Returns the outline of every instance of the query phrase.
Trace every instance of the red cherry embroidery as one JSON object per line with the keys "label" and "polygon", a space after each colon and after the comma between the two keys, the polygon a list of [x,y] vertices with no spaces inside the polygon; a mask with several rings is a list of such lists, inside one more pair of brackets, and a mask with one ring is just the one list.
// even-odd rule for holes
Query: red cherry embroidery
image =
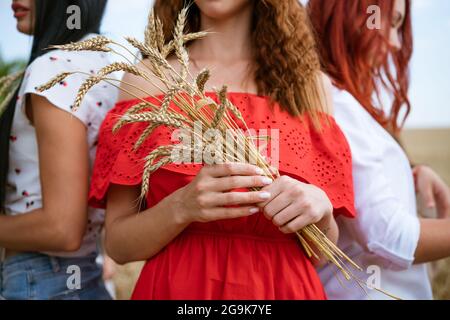
{"label": "red cherry embroidery", "polygon": [[21,169],[16,168],[15,171],[16,174],[20,174],[21,173]]}
{"label": "red cherry embroidery", "polygon": [[29,195],[30,194],[26,191],[23,191],[22,194],[22,196],[28,197]]}
{"label": "red cherry embroidery", "polygon": [[67,87],[67,82],[65,81],[61,81],[60,84],[61,85],[65,87]]}
{"label": "red cherry embroidery", "polygon": [[101,107],[103,103],[101,102],[97,102],[97,106],[100,107]]}
{"label": "red cherry embroidery", "polygon": [[12,135],[10,137],[10,141],[15,142],[17,139],[17,137]]}
{"label": "red cherry embroidery", "polygon": [[53,56],[49,58],[51,61],[55,61],[59,59],[58,58]]}
{"label": "red cherry embroidery", "polygon": [[32,202],[27,202],[26,205],[27,209],[32,206],[34,205],[34,201],[30,201]]}

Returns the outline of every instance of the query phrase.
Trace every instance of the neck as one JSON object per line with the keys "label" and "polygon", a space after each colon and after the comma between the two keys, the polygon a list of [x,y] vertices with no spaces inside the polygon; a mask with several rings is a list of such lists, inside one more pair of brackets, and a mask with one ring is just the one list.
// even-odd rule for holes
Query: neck
{"label": "neck", "polygon": [[193,58],[200,60],[215,60],[227,63],[243,59],[251,59],[251,36],[252,6],[248,5],[245,9],[234,15],[228,18],[220,20],[214,19],[201,15],[201,29],[210,32],[207,37],[193,43],[190,50]]}

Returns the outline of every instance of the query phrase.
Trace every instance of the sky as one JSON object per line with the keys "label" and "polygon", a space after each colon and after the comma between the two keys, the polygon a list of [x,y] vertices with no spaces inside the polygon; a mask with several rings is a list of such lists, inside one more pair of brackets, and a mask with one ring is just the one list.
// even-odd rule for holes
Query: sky
{"label": "sky", "polygon": [[[406,128],[450,128],[450,0],[413,0],[414,53],[411,65],[411,78],[410,97],[412,104],[412,111],[406,123]],[[124,36],[133,36],[142,40],[148,12],[152,4],[153,0],[109,0],[102,26],[102,33],[121,42]],[[11,0],[0,0],[0,53],[5,60],[26,59],[31,48],[31,38],[18,33],[15,28],[15,23],[10,6]]]}

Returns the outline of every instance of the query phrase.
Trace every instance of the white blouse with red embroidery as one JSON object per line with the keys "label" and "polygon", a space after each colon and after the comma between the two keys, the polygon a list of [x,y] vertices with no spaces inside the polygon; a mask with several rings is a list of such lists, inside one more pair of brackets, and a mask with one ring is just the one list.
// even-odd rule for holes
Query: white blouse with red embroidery
{"label": "white blouse with red embroidery", "polygon": [[[87,129],[87,135],[91,167],[94,163],[99,128],[106,114],[115,104],[118,92],[115,87],[106,83],[99,83],[87,94],[81,106],[75,113],[71,109],[79,88],[88,75],[75,74],[70,76],[51,89],[42,93],[35,91],[37,87],[45,83],[57,74],[67,71],[82,71],[89,74],[94,74],[101,68],[110,63],[108,54],[101,52],[67,52],[59,50],[53,50],[39,57],[27,69],[17,99],[16,109],[10,135],[9,168],[7,183],[6,206],[6,213],[10,215],[25,214],[42,206],[42,195],[40,181],[38,150],[35,129],[28,119],[25,110],[25,97],[29,94],[34,94],[44,97],[55,107],[70,113],[84,123]],[[81,256],[95,252],[97,240],[100,233],[104,218],[104,211],[95,209],[89,209],[89,216],[86,234],[81,249],[74,253],[48,253],[55,256]]]}

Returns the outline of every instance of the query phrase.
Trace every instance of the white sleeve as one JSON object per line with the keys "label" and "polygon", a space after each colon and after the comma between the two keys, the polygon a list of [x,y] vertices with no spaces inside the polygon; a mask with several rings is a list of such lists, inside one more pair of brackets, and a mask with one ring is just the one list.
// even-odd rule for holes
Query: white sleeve
{"label": "white sleeve", "polygon": [[408,212],[405,207],[392,191],[392,186],[389,182],[382,164],[382,156],[378,142],[380,138],[372,130],[367,117],[358,116],[358,111],[361,107],[353,97],[343,97],[338,94],[341,98],[337,98],[335,102],[336,118],[337,122],[341,127],[349,143],[352,152],[355,195],[355,204],[357,212],[357,219],[343,219],[345,225],[353,238],[366,250],[376,255],[383,267],[396,270],[407,269],[412,265],[420,234],[420,223],[415,213]]}
{"label": "white sleeve", "polygon": [[44,84],[60,73],[65,72],[73,72],[77,71],[90,72],[86,70],[82,60],[85,59],[82,54],[77,55],[67,52],[63,52],[59,50],[55,50],[37,58],[28,68],[25,74],[23,86],[23,95],[30,94],[35,94],[44,97],[53,105],[72,114],[80,120],[87,126],[90,120],[90,109],[96,101],[91,101],[95,95],[88,93],[79,109],[75,112],[72,112],[72,106],[75,100],[78,90],[82,83],[86,80],[88,76],[79,74],[75,74],[71,75],[61,82],[50,89],[43,92],[38,92],[36,88]]}

